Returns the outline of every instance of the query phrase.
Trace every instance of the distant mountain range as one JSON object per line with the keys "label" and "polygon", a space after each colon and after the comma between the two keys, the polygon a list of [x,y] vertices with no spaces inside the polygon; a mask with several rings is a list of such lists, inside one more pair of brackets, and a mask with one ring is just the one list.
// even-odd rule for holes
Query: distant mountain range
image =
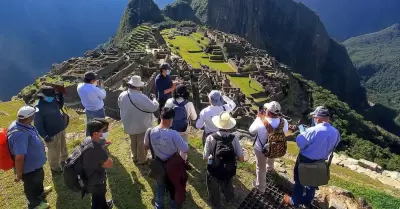
{"label": "distant mountain range", "polygon": [[[346,47],[351,58],[362,78],[363,83],[367,90],[368,94],[368,99],[373,103],[378,104],[376,108],[378,112],[372,113],[376,116],[380,116],[380,120],[385,121],[386,119],[386,124],[390,124],[390,119],[397,116],[396,110],[400,112],[400,24],[395,24],[390,27],[380,31],[352,38],[343,42]],[[400,135],[400,130],[392,124],[386,127],[389,131]],[[392,108],[396,111],[385,110],[385,114],[381,114],[383,109],[380,105]],[[397,123],[400,124],[400,118],[397,117]]]}
{"label": "distant mountain range", "polygon": [[294,0],[300,2],[301,2],[316,12],[320,17],[330,35],[331,36],[339,41],[343,41],[349,38],[378,31],[388,27],[396,23],[400,22],[400,11],[399,13],[400,4],[400,0]]}
{"label": "distant mountain range", "polygon": [[105,42],[114,35],[120,21],[123,12],[128,0],[71,0],[67,1],[41,0],[5,0],[0,2],[0,100],[7,101],[25,86],[32,82],[38,76],[43,74],[48,71],[53,63],[62,61],[74,56],[80,56],[87,50],[95,48],[97,45]]}

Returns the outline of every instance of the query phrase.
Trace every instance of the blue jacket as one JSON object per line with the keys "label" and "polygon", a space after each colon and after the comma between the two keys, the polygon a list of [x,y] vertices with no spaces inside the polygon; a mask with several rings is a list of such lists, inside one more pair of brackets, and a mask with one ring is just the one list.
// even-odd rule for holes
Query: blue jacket
{"label": "blue jacket", "polygon": [[168,89],[172,87],[172,80],[170,76],[168,75],[164,77],[163,75],[159,74],[156,77],[155,81],[155,85],[157,94],[157,99],[162,99],[166,100],[170,98],[171,98],[171,92],[167,94],[164,94],[164,90]]}
{"label": "blue jacket", "polygon": [[62,131],[65,130],[66,126],[60,110],[63,106],[63,95],[58,94],[52,102],[46,102],[42,100],[39,100],[36,106],[39,110],[35,115],[34,124],[38,131],[41,137],[46,141],[50,140],[50,138],[56,135]]}

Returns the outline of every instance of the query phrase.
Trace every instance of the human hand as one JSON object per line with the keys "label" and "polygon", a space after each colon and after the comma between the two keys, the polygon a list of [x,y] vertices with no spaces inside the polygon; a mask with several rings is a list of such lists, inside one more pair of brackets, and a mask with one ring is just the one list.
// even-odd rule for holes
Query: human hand
{"label": "human hand", "polygon": [[154,95],[156,94],[150,94],[149,96],[150,100],[154,100],[156,96]]}
{"label": "human hand", "polygon": [[13,181],[18,182],[22,179],[22,174],[16,174],[15,179],[15,180]]}

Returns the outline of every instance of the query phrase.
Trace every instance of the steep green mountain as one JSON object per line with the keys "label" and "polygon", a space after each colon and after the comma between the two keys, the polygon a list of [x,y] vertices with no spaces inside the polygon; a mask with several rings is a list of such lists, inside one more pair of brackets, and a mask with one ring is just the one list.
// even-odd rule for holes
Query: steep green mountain
{"label": "steep green mountain", "polygon": [[400,22],[400,14],[398,10],[400,7],[400,1],[396,0],[295,0],[303,3],[317,13],[321,19],[330,35],[339,41],[343,41],[349,38],[381,30],[394,24]]}
{"label": "steep green mountain", "polygon": [[367,105],[366,95],[364,89],[360,84],[360,78],[349,57],[344,47],[330,38],[323,24],[315,13],[301,3],[297,3],[292,0],[253,0],[249,1],[235,0],[220,0],[216,1],[206,0],[192,0],[191,5],[195,13],[200,20],[211,27],[222,31],[239,35],[246,38],[250,43],[259,48],[266,49],[269,53],[280,61],[289,65],[296,72],[301,74],[306,78],[314,81],[318,84],[330,90],[342,100],[347,102],[350,106],[356,109],[364,109]]}
{"label": "steep green mountain", "polygon": [[[353,62],[358,69],[365,87],[367,88],[368,94],[368,100],[373,103],[380,104],[392,108],[396,110],[400,110],[400,24],[396,24],[381,31],[352,38],[343,42],[346,47]],[[399,128],[393,125],[387,129],[400,135]],[[383,109],[378,106],[376,109]],[[389,115],[393,118],[393,113]],[[389,116],[387,113],[383,115]]]}
{"label": "steep green mountain", "polygon": [[183,21],[187,20],[192,21],[199,23],[200,21],[196,16],[191,6],[187,1],[179,0],[166,6],[163,10],[164,15],[176,21]]}
{"label": "steep green mountain", "polygon": [[116,44],[119,44],[126,35],[134,29],[138,25],[146,22],[155,23],[162,22],[164,19],[158,6],[151,0],[129,0],[128,4],[125,10],[118,29],[115,39]]}

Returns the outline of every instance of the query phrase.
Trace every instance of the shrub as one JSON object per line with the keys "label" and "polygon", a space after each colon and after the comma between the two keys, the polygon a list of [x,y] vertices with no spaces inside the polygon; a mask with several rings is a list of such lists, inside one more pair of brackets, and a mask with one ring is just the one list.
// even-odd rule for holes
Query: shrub
{"label": "shrub", "polygon": [[175,46],[173,44],[169,44],[170,48],[171,47]]}
{"label": "shrub", "polygon": [[196,40],[198,41],[196,42],[200,44],[201,43],[200,40]]}
{"label": "shrub", "polygon": [[204,40],[206,38],[202,37],[201,36],[201,40]]}
{"label": "shrub", "polygon": [[179,50],[181,48],[179,46],[175,46],[175,49]]}

